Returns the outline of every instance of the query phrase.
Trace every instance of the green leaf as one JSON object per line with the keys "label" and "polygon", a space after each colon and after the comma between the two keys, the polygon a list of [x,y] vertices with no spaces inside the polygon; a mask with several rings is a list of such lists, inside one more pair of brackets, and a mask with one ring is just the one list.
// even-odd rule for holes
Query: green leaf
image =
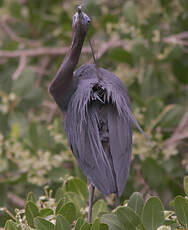
{"label": "green leaf", "polygon": [[121,207],[117,209],[117,215],[120,222],[125,228],[125,229],[130,230],[128,229],[136,230],[139,225],[141,225],[141,220],[140,218],[131,208],[127,207]]}
{"label": "green leaf", "polygon": [[83,224],[81,228],[78,230],[91,230],[91,224],[87,223],[86,223],[84,224]]}
{"label": "green leaf", "polygon": [[110,49],[108,52],[109,57],[110,55],[111,60],[113,60],[117,62],[127,63],[131,65],[132,63],[132,58],[131,54],[127,51],[124,50],[124,49],[117,47],[119,48]]}
{"label": "green leaf", "polygon": [[138,192],[134,192],[131,196],[128,202],[128,207],[132,208],[137,214],[141,216],[142,211],[144,204],[144,200],[142,194]]}
{"label": "green leaf", "polygon": [[12,220],[8,220],[7,222],[6,220],[5,229],[6,230],[22,230],[21,227],[22,226],[18,226],[20,225],[16,223]]}
{"label": "green leaf", "polygon": [[142,216],[142,221],[144,226],[146,230],[156,230],[159,226],[163,225],[164,221],[164,210],[161,201],[156,197],[151,197],[146,203],[143,209]]}
{"label": "green leaf", "polygon": [[59,210],[57,214],[60,214],[64,216],[69,222],[70,223],[72,223],[76,218],[76,209],[73,203],[72,202],[68,202],[70,203],[67,203]]}
{"label": "green leaf", "polygon": [[92,225],[91,230],[100,230],[100,223],[99,219],[96,219]]}
{"label": "green leaf", "polygon": [[84,219],[83,218],[79,218],[76,222],[74,230],[79,230],[84,223]]}
{"label": "green leaf", "polygon": [[99,219],[96,219],[92,225],[91,230],[108,230],[108,225],[103,223],[100,223]]}
{"label": "green leaf", "polygon": [[2,7],[4,3],[4,0],[0,0],[0,7]]}
{"label": "green leaf", "polygon": [[107,205],[103,199],[98,200],[96,203],[94,203],[92,211],[92,221],[94,221],[98,216],[99,218],[100,213],[104,213],[108,212],[108,208]]}
{"label": "green leaf", "polygon": [[113,214],[106,214],[102,215],[101,219],[100,217],[101,222],[107,224],[109,228],[109,230],[122,230],[124,229],[122,225],[119,221],[117,215]]}
{"label": "green leaf", "polygon": [[163,177],[164,179],[164,169],[160,166],[156,160],[150,157],[148,157],[143,161],[142,165],[142,169],[141,167],[142,174],[147,183],[153,188],[157,188],[155,187],[160,186],[164,183]]}
{"label": "green leaf", "polygon": [[71,227],[67,220],[61,215],[57,215],[56,223],[55,230],[71,230]]}
{"label": "green leaf", "polygon": [[18,138],[19,137],[22,135],[22,136],[26,134],[27,130],[27,123],[26,118],[23,113],[19,112],[16,112],[12,113],[9,117],[9,121],[8,119],[9,127],[10,125],[12,131],[11,136]]}
{"label": "green leaf", "polygon": [[127,22],[131,24],[136,25],[138,24],[138,19],[137,15],[138,15],[136,4],[132,1],[128,1],[125,3],[124,10],[124,15]]}
{"label": "green leaf", "polygon": [[24,97],[29,93],[30,93],[32,89],[31,86],[33,86],[35,79],[35,75],[32,69],[30,68],[28,68],[22,72],[21,76],[19,76],[19,78],[12,83],[14,83],[13,86],[12,91],[16,94],[22,97]]}
{"label": "green leaf", "polygon": [[79,196],[83,201],[88,200],[89,192],[88,194],[88,189],[86,183],[81,180],[82,179],[76,178],[72,178],[67,180],[64,186],[65,186],[65,190],[68,192],[74,192],[78,194]]}
{"label": "green leaf", "polygon": [[39,142],[40,140],[37,130],[37,124],[33,122],[31,122],[29,128],[29,133],[28,131],[30,139],[33,148],[36,152],[39,146]]}
{"label": "green leaf", "polygon": [[187,68],[188,62],[186,56],[187,55],[183,55],[182,57],[178,59],[177,57],[171,64],[172,66],[173,73],[177,79],[177,80],[183,84],[188,84],[187,72]]}
{"label": "green leaf", "polygon": [[54,213],[52,209],[48,208],[43,208],[45,209],[40,210],[39,214],[41,217],[45,217],[49,216],[54,215]]}
{"label": "green leaf", "polygon": [[186,228],[188,228],[188,202],[185,198],[181,196],[177,196],[174,201],[175,201],[175,212],[177,216],[179,222]]}
{"label": "green leaf", "polygon": [[34,204],[36,202],[35,199],[33,192],[29,192],[27,196],[27,201],[32,201]]}
{"label": "green leaf", "polygon": [[60,188],[58,188],[56,193],[55,196],[56,202],[60,202],[58,201],[61,200],[63,197],[63,190],[61,186]]}
{"label": "green leaf", "polygon": [[184,110],[185,111],[183,106],[176,104],[178,105],[171,106],[164,115],[161,119],[159,123],[160,126],[164,128],[176,127],[177,123],[178,124],[182,117],[182,114],[184,114]]}
{"label": "green leaf", "polygon": [[64,195],[65,203],[70,202],[71,202],[75,205],[76,209],[76,216],[78,216],[80,212],[80,209],[83,207],[85,207],[85,202],[87,202],[82,200],[82,198],[81,200],[78,194],[74,192],[65,192]]}
{"label": "green leaf", "polygon": [[54,224],[53,224],[50,222],[40,217],[36,217],[35,219],[34,217],[34,225],[37,230],[54,230],[55,227]]}
{"label": "green leaf", "polygon": [[[143,55],[146,60],[151,59],[153,54],[151,49],[149,49],[149,47],[145,45],[145,43],[143,39],[137,39],[137,40],[133,42],[132,50],[131,51],[131,55],[134,62],[134,64],[135,64],[140,61],[143,57]],[[142,84],[143,84],[144,82],[145,83],[143,79]],[[151,74],[150,71],[149,74]],[[142,87],[142,86],[141,84],[141,89]],[[149,67],[148,69],[150,69]]]}
{"label": "green leaf", "polygon": [[16,18],[21,18],[21,8],[22,10],[21,4],[18,4],[20,3],[16,1],[12,1],[10,5],[9,3],[9,11],[12,16]]}
{"label": "green leaf", "polygon": [[[143,80],[141,86],[141,95],[143,98],[144,99],[148,99],[152,97],[156,97],[161,99],[161,98],[166,96],[168,94],[172,87],[171,82],[166,82],[165,80],[166,72],[162,69],[160,69],[160,66],[148,65],[143,73]],[[144,54],[141,55],[147,55],[151,60],[153,54],[151,53],[152,49],[148,49],[148,54],[146,50]],[[168,85],[168,89],[167,87]]]}
{"label": "green leaf", "polygon": [[56,208],[55,213],[58,214],[61,209],[62,208],[64,203],[65,203],[64,198],[63,198],[61,199],[60,199],[58,203]]}
{"label": "green leaf", "polygon": [[100,226],[100,230],[109,230],[108,225],[103,223],[101,223]]}
{"label": "green leaf", "polygon": [[184,179],[184,190],[186,195],[188,196],[188,176],[185,176]]}
{"label": "green leaf", "polygon": [[37,206],[31,201],[30,201],[28,202],[27,203],[25,209],[26,218],[27,222],[30,227],[34,228],[34,218],[37,216],[39,216],[39,211]]}

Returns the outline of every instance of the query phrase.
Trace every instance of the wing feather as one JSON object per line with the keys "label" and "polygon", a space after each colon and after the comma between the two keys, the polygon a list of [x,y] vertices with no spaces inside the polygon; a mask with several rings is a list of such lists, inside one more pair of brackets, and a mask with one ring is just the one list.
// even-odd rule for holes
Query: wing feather
{"label": "wing feather", "polygon": [[109,111],[108,116],[109,124],[110,144],[110,148],[115,172],[118,191],[118,196],[121,196],[125,187],[126,182],[129,174],[130,165],[131,163],[132,141],[132,123],[130,119],[125,116],[126,117],[120,117],[116,109],[112,108],[111,107],[111,111]]}
{"label": "wing feather", "polygon": [[[108,126],[110,151],[111,157],[104,151],[99,132],[99,113],[96,104],[91,101],[91,94],[92,88],[98,81],[97,77],[90,77],[93,75],[84,76],[80,78],[78,86],[69,103],[64,122],[64,126],[68,139],[69,143],[81,169],[84,173],[98,189],[102,193],[106,195],[117,192],[119,196],[122,194],[128,175],[130,166],[131,158],[132,136],[132,120],[130,116],[131,112],[129,99],[127,90],[121,81],[116,76],[105,70],[101,69],[104,78],[102,83],[107,93],[106,97],[108,106],[106,105]],[[89,66],[90,70],[87,71],[96,71],[93,66],[94,70]]]}

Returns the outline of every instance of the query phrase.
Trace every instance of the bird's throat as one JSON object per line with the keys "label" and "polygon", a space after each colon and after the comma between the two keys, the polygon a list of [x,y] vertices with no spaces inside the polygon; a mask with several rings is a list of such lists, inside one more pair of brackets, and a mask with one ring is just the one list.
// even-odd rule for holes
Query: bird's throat
{"label": "bird's throat", "polygon": [[81,33],[80,31],[76,31],[78,32],[74,32],[73,35],[72,42],[69,55],[70,55],[73,60],[75,56],[75,59],[79,59],[79,55],[80,56],[83,45],[86,35],[85,33]]}

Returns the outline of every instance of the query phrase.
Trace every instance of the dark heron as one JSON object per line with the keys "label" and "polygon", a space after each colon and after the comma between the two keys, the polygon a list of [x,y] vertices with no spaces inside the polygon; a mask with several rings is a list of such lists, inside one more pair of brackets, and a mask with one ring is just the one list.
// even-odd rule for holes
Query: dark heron
{"label": "dark heron", "polygon": [[141,132],[143,132],[132,114],[130,107],[130,102],[127,89],[120,79],[110,72],[94,64],[85,64],[74,71],[80,56],[84,40],[88,31],[90,23],[90,19],[78,6],[78,10],[73,18],[72,28],[73,30],[72,43],[69,51],[64,59],[62,64],[56,75],[50,84],[49,91],[64,114],[64,128],[68,138],[68,141],[73,153],[76,158],[81,169],[87,177],[89,182],[89,204],[88,221],[91,222],[92,201],[95,187],[104,195],[115,193],[119,198],[122,194],[128,177],[131,160],[132,138],[132,122],[134,122]]}

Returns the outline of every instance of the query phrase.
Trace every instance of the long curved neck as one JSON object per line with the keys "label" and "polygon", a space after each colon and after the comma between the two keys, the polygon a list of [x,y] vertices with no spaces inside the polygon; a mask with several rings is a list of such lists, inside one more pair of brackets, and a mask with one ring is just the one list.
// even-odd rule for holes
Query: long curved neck
{"label": "long curved neck", "polygon": [[70,88],[73,83],[73,71],[74,71],[77,64],[78,63],[82,48],[86,33],[83,32],[79,30],[75,32],[74,31],[73,36],[71,46],[69,51],[65,57],[59,69],[51,83],[49,88],[49,92],[55,97],[56,96],[58,96],[63,93],[64,89]]}
{"label": "long curved neck", "polygon": [[[82,48],[84,40],[85,40],[86,33],[82,33],[79,31],[80,32],[75,32],[73,33],[73,37],[71,46],[70,50],[67,55],[65,59],[65,60],[68,59],[67,61],[70,62],[72,69],[73,67],[73,72],[77,64],[78,63]],[[65,62],[63,62],[62,67],[64,63]],[[65,69],[65,66],[64,67]]]}

